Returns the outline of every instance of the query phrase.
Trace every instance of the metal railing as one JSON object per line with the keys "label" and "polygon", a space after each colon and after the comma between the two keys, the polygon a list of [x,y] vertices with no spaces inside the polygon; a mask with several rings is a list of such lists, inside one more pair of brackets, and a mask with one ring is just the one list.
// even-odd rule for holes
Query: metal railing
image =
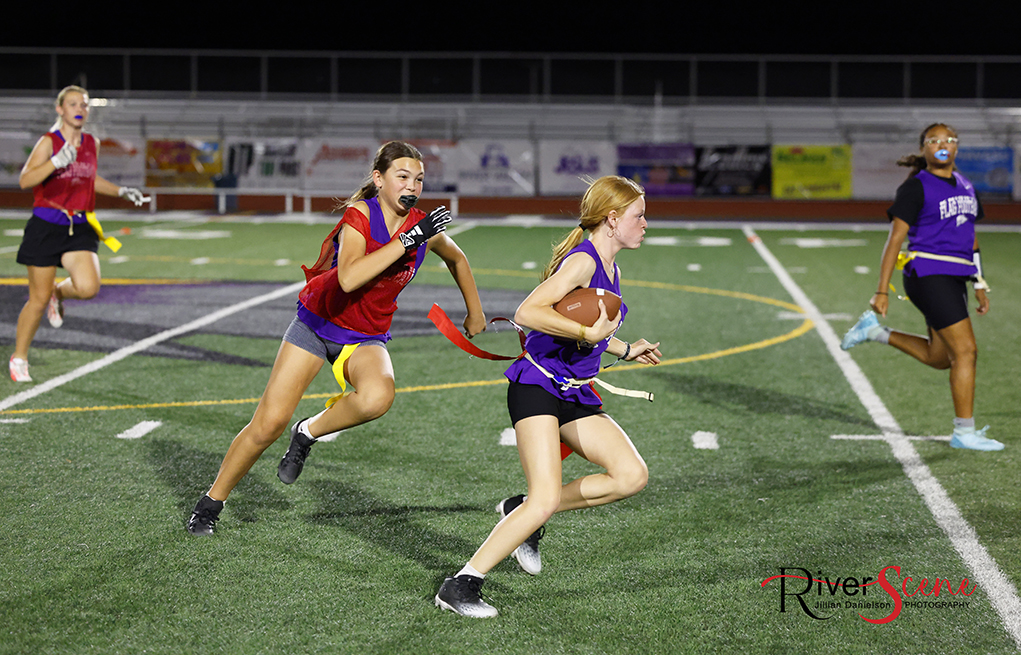
{"label": "metal railing", "polygon": [[342,99],[478,102],[533,102],[692,103],[789,101],[844,103],[863,101],[897,103],[928,101],[962,104],[1017,104],[1021,99],[1021,56],[893,56],[552,54],[548,53],[392,53],[325,51],[200,50],[0,47],[0,94],[52,94],[67,84],[76,83],[111,97]]}

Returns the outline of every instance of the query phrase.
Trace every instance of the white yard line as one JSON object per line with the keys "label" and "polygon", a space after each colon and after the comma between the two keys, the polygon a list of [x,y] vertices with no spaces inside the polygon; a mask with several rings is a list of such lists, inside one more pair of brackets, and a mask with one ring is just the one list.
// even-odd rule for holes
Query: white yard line
{"label": "white yard line", "polygon": [[73,370],[68,373],[36,385],[29,389],[0,400],[0,411],[6,410],[21,403],[44,394],[67,383],[94,372],[153,346],[250,308],[284,296],[296,294],[306,283],[299,282],[227,307],[185,324],[159,333],[113,352],[100,359]]}
{"label": "white yard line", "polygon": [[743,230],[749,241],[767,264],[793,299],[814,323],[827,348],[862,403],[882,433],[882,439],[890,445],[894,455],[972,574],[973,579],[984,591],[1016,644],[1021,648],[1021,600],[1014,585],[1003,573],[979,540],[976,532],[964,519],[956,505],[932,474],[864,374],[848,353],[839,348],[840,340],[819,310],[793,280],[781,264],[761,241],[752,228],[745,225]]}
{"label": "white yard line", "polygon": [[143,437],[162,425],[162,421],[142,421],[131,428],[117,435],[116,438],[133,440]]}

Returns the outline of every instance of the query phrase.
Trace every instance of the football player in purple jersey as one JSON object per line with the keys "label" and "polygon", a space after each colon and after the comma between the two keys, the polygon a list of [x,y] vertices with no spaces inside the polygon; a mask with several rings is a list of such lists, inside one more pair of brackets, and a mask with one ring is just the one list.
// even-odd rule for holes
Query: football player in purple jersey
{"label": "football player in purple jersey", "polygon": [[[1004,449],[1003,443],[984,436],[988,427],[975,430],[974,406],[977,345],[969,315],[966,282],[973,281],[979,316],[988,313],[989,303],[974,222],[983,218],[983,210],[972,183],[957,170],[954,163],[958,148],[958,135],[951,127],[937,122],[925,128],[920,137],[920,153],[903,158],[897,163],[912,169],[906,181],[898,188],[895,201],[887,213],[891,224],[889,236],[882,254],[878,289],[869,302],[871,307],[844,336],[841,346],[845,351],[864,341],[884,342],[936,369],[948,370],[955,415],[951,447],[987,451]],[[877,313],[885,318],[889,308],[890,281],[895,268],[903,266],[903,286],[908,297],[924,316],[927,324],[927,336],[915,335],[893,330],[879,323]],[[905,237],[908,241],[907,253],[900,253]]]}

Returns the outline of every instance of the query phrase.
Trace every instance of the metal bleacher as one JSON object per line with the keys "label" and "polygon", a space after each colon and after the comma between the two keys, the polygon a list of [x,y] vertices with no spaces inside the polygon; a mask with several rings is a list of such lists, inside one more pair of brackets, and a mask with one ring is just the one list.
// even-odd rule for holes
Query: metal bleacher
{"label": "metal bleacher", "polygon": [[[364,137],[450,140],[471,138],[584,139],[636,142],[685,142],[700,145],[799,143],[913,142],[920,128],[933,121],[947,121],[974,145],[1016,145],[1021,126],[1021,87],[1014,92],[1021,57],[932,61],[922,58],[733,57],[680,55],[655,59],[635,55],[467,54],[230,52],[0,48],[0,128],[0,132],[36,135],[50,126],[54,117],[51,103],[57,88],[80,82],[93,93],[92,130],[101,136],[129,138],[320,137]],[[185,71],[177,88],[162,90],[144,86],[145,61],[179,60]],[[376,65],[395,72],[373,92],[355,95],[345,91],[345,72]],[[527,66],[530,72],[513,93],[489,94],[487,71],[513,72]],[[283,66],[301,54],[303,65],[328,71],[301,90],[276,70],[296,71]],[[207,81],[218,71],[229,70],[228,64],[238,66],[251,86],[225,91]],[[935,88],[947,62],[964,74],[952,82],[958,91],[943,99]],[[873,70],[886,70],[881,92],[870,98]],[[578,71],[612,77],[610,84],[592,78],[590,93]],[[231,75],[221,72],[223,85],[235,84]],[[731,93],[731,78],[746,84]],[[50,81],[24,88],[44,76]]]}
{"label": "metal bleacher", "polygon": [[[132,99],[98,98],[90,116],[91,131],[101,136],[126,138],[323,137],[364,137],[453,140],[470,138],[581,139],[639,142],[685,142],[703,145],[799,143],[913,142],[920,128],[936,120],[951,124],[974,145],[1017,145],[1021,131],[1021,108],[924,105],[907,106],[869,105],[843,106],[794,104],[781,105],[706,104],[668,107],[562,103],[557,104],[285,101],[280,100]],[[44,97],[0,97],[0,132],[40,134],[53,123],[52,104]]]}

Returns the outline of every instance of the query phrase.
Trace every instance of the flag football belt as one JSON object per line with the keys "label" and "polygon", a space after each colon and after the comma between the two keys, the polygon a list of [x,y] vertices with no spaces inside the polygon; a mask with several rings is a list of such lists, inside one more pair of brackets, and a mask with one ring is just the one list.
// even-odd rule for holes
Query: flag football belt
{"label": "flag football belt", "polygon": [[926,259],[967,265],[976,268],[976,273],[973,275],[976,282],[976,288],[990,290],[988,284],[983,277],[978,273],[978,269],[974,261],[952,256],[943,255],[928,253],[920,251],[899,252],[896,266],[897,270],[902,270],[906,264],[916,258]]}
{"label": "flag football belt", "polygon": [[652,402],[654,398],[654,394],[650,392],[620,388],[609,384],[594,376],[587,378],[578,379],[555,375],[548,371],[534,360],[526,350],[523,357],[528,361],[540,372],[560,387],[561,391],[566,391],[573,388],[580,388],[594,383],[613,394],[628,397],[643,398]]}
{"label": "flag football belt", "polygon": [[[88,223],[93,229],[100,241],[102,242],[114,252],[117,252],[122,246],[121,242],[113,236],[105,236],[103,229],[94,211],[86,211],[85,216]],[[74,235],[74,217],[75,213],[58,204],[48,199],[43,200],[53,208],[60,210],[68,217],[69,223],[69,235]]]}
{"label": "flag football belt", "polygon": [[594,377],[581,380],[556,376],[546,370],[536,362],[525,350],[525,339],[524,330],[510,319],[499,317],[494,318],[489,322],[505,321],[511,324],[518,333],[522,351],[519,355],[513,356],[496,355],[483,350],[468,341],[439,306],[435,303],[427,316],[447,338],[464,351],[476,357],[491,360],[514,360],[524,358],[534,365],[541,373],[561,386],[564,391],[570,388],[578,388],[594,382],[611,393],[628,397],[644,398],[652,402],[654,394],[649,392],[624,389],[606,383]]}
{"label": "flag football belt", "polygon": [[332,371],[334,376],[341,388],[341,393],[333,396],[326,401],[325,405],[328,409],[339,400],[348,394],[346,382],[343,370],[345,364],[359,344],[345,344],[332,366]]}

